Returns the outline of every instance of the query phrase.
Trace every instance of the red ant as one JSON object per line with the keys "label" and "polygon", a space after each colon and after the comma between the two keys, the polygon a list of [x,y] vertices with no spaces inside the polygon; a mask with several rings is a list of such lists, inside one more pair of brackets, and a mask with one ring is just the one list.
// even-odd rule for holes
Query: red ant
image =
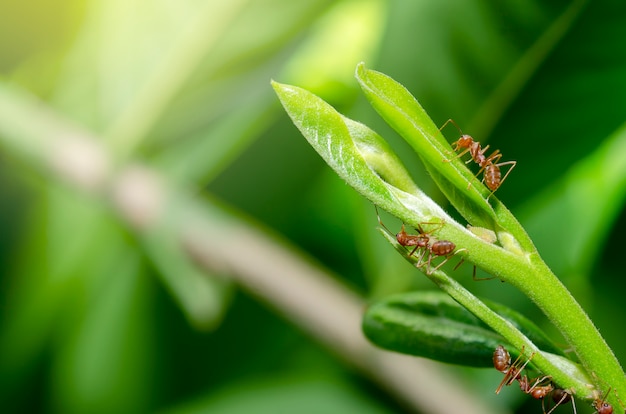
{"label": "red ant", "polygon": [[[409,254],[409,258],[420,248],[425,248],[429,246],[429,241],[430,239],[427,233],[419,225],[418,228],[419,235],[409,235],[405,230],[405,226],[403,222],[400,232],[395,235],[397,242],[401,245],[407,247],[411,246],[415,246]],[[379,224],[390,234],[393,234],[384,224],[381,219],[378,210],[377,205],[375,208]]]}
{"label": "red ant", "polygon": [[[409,257],[413,255],[419,248],[427,248],[429,245],[429,241],[430,239],[427,233],[418,225],[418,235],[410,235],[406,233],[404,224],[403,222],[400,232],[396,234],[396,239],[399,244],[406,247],[415,246],[409,254]],[[382,226],[386,228],[382,222],[379,217],[379,222]]]}
{"label": "red ant", "polygon": [[[521,391],[532,396],[533,398],[542,400],[549,394],[554,391],[554,387],[551,382],[550,382],[545,385],[541,385],[545,380],[549,380],[550,376],[546,376],[532,380],[529,380],[525,375],[519,379],[519,383]],[[531,387],[530,383],[531,381],[535,381]]]}
{"label": "red ant", "polygon": [[[431,274],[438,269],[450,259],[453,255],[462,250],[457,250],[455,253],[456,246],[453,242],[446,240],[436,240],[431,245],[429,234],[419,224],[416,229],[420,233],[417,235],[410,235],[406,233],[404,224],[402,224],[401,231],[395,235],[397,242],[404,247],[415,246],[409,254],[409,258],[419,249],[423,249],[422,253],[417,262],[415,267],[420,268],[427,265],[427,274]],[[434,268],[430,268],[433,257],[445,256],[447,258]],[[378,212],[377,207],[375,206],[378,218],[379,224],[392,235],[392,232],[383,224]],[[443,227],[443,223],[421,223],[424,224],[439,224],[437,230]],[[462,261],[454,268],[456,269],[463,261]],[[428,254],[428,258],[425,259],[426,254]]]}
{"label": "red ant", "polygon": [[[498,395],[504,385],[509,386],[516,380],[522,380],[521,372],[531,360],[534,355],[534,351],[526,362],[522,363],[523,351],[513,363],[511,363],[511,358],[509,352],[501,345],[499,345],[494,352],[493,357],[493,363],[495,368],[499,371],[505,374],[505,376],[496,390],[496,394]],[[520,388],[522,385],[520,381]]]}
{"label": "red ant", "polygon": [[[550,414],[560,405],[572,401],[574,414],[576,414],[576,407],[570,391],[555,387],[550,380],[550,376],[539,377],[531,380],[525,375],[521,375],[522,371],[534,356],[534,351],[528,360],[522,364],[521,360],[523,353],[522,347],[522,353],[512,364],[510,353],[500,344],[494,352],[493,357],[494,368],[506,375],[495,392],[498,393],[504,385],[510,385],[516,380],[518,380],[521,391],[533,397],[533,398],[542,400],[542,410],[544,414]],[[608,393],[601,399],[596,399],[593,404],[594,408],[598,411],[593,414],[613,414],[613,407],[605,401]],[[545,408],[545,396],[551,395],[552,400],[557,404],[546,413]]]}
{"label": "red ant", "polygon": [[[530,382],[525,375],[519,380],[520,388],[523,392],[532,396],[533,398],[542,400],[542,410],[544,414],[551,414],[559,405],[572,401],[572,403],[574,414],[576,414],[576,407],[574,401],[570,392],[560,388],[555,388],[553,383],[549,381],[546,385],[541,385],[545,380],[549,380],[550,376],[543,376],[545,377],[535,379],[533,385],[530,387]],[[545,396],[551,395],[552,399],[556,404],[546,413],[545,408]],[[602,413],[603,414],[610,414],[610,412]]]}
{"label": "red ant", "polygon": [[[476,175],[477,176],[484,171],[482,182],[484,182],[491,191],[490,196],[496,191],[505,180],[516,165],[516,161],[509,161],[497,163],[503,155],[497,149],[486,158],[485,153],[489,147],[488,145],[481,149],[481,144],[473,139],[470,135],[464,134],[458,125],[452,119],[448,119],[439,130],[441,131],[448,123],[452,123],[458,130],[461,135],[459,139],[453,143],[455,152],[462,148],[465,149],[459,153],[456,158],[461,157],[469,151],[471,158],[466,164],[472,161],[476,162],[481,168]],[[500,168],[505,165],[511,165],[503,178]],[[449,162],[450,160],[443,159],[444,162]]]}
{"label": "red ant", "polygon": [[601,400],[596,398],[596,399],[593,403],[593,407],[596,411],[597,413],[595,414],[612,414],[613,412],[613,406],[609,404],[606,400],[610,391],[610,388]]}

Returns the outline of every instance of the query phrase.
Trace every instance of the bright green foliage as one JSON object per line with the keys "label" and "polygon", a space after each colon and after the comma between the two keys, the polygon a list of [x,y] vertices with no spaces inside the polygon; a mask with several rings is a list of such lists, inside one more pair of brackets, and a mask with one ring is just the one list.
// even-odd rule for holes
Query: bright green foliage
{"label": "bright green foliage", "polygon": [[[499,345],[503,345],[507,348],[514,350],[504,338],[493,331],[483,322],[444,293],[432,291],[393,295],[370,306],[365,314],[363,322],[363,330],[370,340],[382,347],[396,351],[429,358],[448,363],[481,367],[493,367],[492,357],[494,349]],[[561,350],[533,323],[520,314],[500,304],[480,299],[518,329],[542,350],[553,353],[562,354]]]}
{"label": "bright green foliage", "polygon": [[[419,103],[404,87],[385,75],[368,69],[362,63],[356,69],[356,76],[370,102],[389,124],[412,145],[443,192],[472,226],[487,227],[497,235],[497,243],[493,244],[476,236],[457,223],[415,186],[407,184],[407,173],[393,154],[383,155],[389,149],[374,132],[359,124],[358,128],[348,128],[355,122],[346,119],[315,95],[296,87],[272,83],[287,112],[305,137],[330,166],[347,182],[374,203],[416,228],[420,228],[421,223],[443,223],[436,231],[437,238],[454,242],[461,256],[500,279],[518,288],[537,304],[561,332],[574,350],[586,372],[570,367],[540,351],[541,347],[474,296],[443,271],[432,270],[424,262],[428,251],[421,250],[413,256],[389,234],[382,232],[402,255],[424,271],[430,279],[528,358],[533,354],[533,364],[563,389],[572,389],[579,398],[593,399],[597,393],[589,383],[594,383],[598,390],[605,390],[608,382],[617,394],[626,395],[626,379],[619,363],[583,310],[540,258],[532,242],[514,217],[468,169],[459,159]],[[451,362],[483,365],[488,349],[494,349],[496,340],[490,331],[477,332],[452,316],[440,321],[422,317],[419,311],[412,316],[402,315],[400,323],[383,323],[396,319],[395,306],[382,303],[384,318],[377,318],[380,312],[368,312],[364,324],[366,331],[379,345],[392,349]],[[381,168],[380,158],[391,161],[385,170]],[[361,145],[363,135],[368,137],[367,145]],[[449,354],[449,349],[457,350],[459,355]]]}
{"label": "bright green foliage", "polygon": [[[397,345],[417,315],[413,293],[441,288],[432,301],[481,325],[475,332],[503,340],[513,355],[519,347],[551,348],[528,327],[507,324],[513,317],[484,298],[490,298],[525,315],[564,350],[568,344],[532,302],[543,303],[556,287],[538,263],[525,231],[552,270],[588,312],[621,361],[626,353],[620,321],[626,320],[624,264],[626,179],[625,76],[626,6],[620,2],[578,0],[550,2],[336,0],[24,1],[4,0],[0,6],[0,412],[112,413],[139,412],[229,413],[246,412],[359,413],[449,412],[471,414],[505,414],[524,402],[540,413],[540,404],[513,387],[497,397],[493,392],[502,375],[491,368],[471,370],[377,349],[359,331],[363,312],[397,327],[376,332],[379,341]],[[324,98],[316,104],[354,163],[335,166],[341,180],[301,138],[268,85],[269,78],[296,85]],[[466,260],[457,270],[423,276],[393,235],[379,231],[371,199],[380,206],[381,219],[393,234],[404,220],[409,234],[417,219],[437,223],[423,228],[465,247],[442,270]],[[446,144],[459,138],[455,127],[437,128],[452,117],[462,130],[519,164],[489,201],[474,164],[463,165]],[[621,381],[607,376],[607,367],[573,364],[574,352],[558,358],[555,351],[533,359],[535,371],[569,372],[569,377],[617,389]],[[578,344],[576,352],[600,365],[611,359],[605,347]],[[587,330],[575,312],[559,329],[587,342]],[[551,310],[567,309],[567,296],[554,294]],[[478,263],[478,277],[501,276],[481,283],[471,280],[472,263]],[[120,193],[145,203],[121,208]],[[310,132],[319,127],[297,108]],[[354,66],[362,60],[378,72],[359,67],[355,83]],[[328,159],[341,161],[341,152],[333,147]],[[358,180],[363,197],[344,180]],[[317,284],[327,288],[324,294],[312,293]],[[190,244],[190,233],[202,242]]]}

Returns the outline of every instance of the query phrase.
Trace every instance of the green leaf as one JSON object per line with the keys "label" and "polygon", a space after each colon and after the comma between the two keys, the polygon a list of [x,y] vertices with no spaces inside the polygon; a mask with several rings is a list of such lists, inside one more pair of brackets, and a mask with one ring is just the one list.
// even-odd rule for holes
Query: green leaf
{"label": "green leaf", "polygon": [[356,77],[369,101],[384,119],[413,147],[424,163],[432,178],[461,215],[472,225],[492,229],[497,233],[501,244],[504,248],[517,254],[534,253],[535,249],[523,228],[508,210],[474,174],[456,154],[419,103],[404,86],[384,74],[368,69],[362,63],[357,66]]}
{"label": "green leaf", "polygon": [[[357,69],[357,77],[364,78],[365,89],[373,85],[368,93],[373,104],[396,129],[407,128],[406,140],[418,142],[414,147],[431,170],[431,174],[436,181],[447,182],[452,194],[442,185],[445,194],[459,200],[465,197],[471,201],[468,208],[461,203],[455,203],[463,215],[475,217],[484,214],[493,220],[495,233],[502,248],[486,241],[452,221],[426,195],[405,192],[385,181],[367,163],[357,149],[345,119],[319,98],[298,88],[274,83],[275,88],[285,108],[298,128],[331,167],[344,179],[373,202],[416,228],[423,222],[435,217],[446,223],[436,232],[437,239],[454,241],[461,255],[496,276],[518,288],[534,301],[563,334],[576,353],[588,373],[601,373],[613,383],[620,393],[624,374],[613,354],[580,306],[539,257],[531,241],[515,217],[495,198],[488,204],[478,191],[471,192],[462,174],[447,165],[461,160],[444,163],[442,148],[448,145],[416,101],[404,87],[386,76],[364,69],[362,65]],[[447,293],[521,350],[537,352],[536,345],[506,320],[494,312],[445,273],[426,269],[427,276]],[[558,384],[577,393],[582,398],[592,398],[593,393],[590,381],[584,374],[572,376],[568,369],[561,368],[546,354],[538,353],[534,363]],[[392,235],[385,234],[389,242],[409,260],[415,261]],[[599,382],[594,380],[598,388],[604,388]]]}
{"label": "green leaf", "polygon": [[[285,109],[304,136],[328,164],[341,177],[372,202],[414,227],[418,227],[423,222],[441,222],[446,224],[438,231],[437,236],[443,239],[450,240],[467,249],[460,254],[498,277],[510,273],[509,266],[518,266],[520,274],[528,274],[528,265],[527,258],[520,254],[517,239],[510,236],[504,231],[498,232],[505,249],[479,238],[455,221],[441,208],[415,186],[403,166],[382,138],[365,126],[345,118],[320,98],[303,89],[274,82],[273,85]],[[508,220],[520,227],[513,218]],[[502,264],[507,263],[506,269]]]}
{"label": "green leaf", "polygon": [[399,190],[409,193],[420,200],[432,214],[448,217],[443,210],[422,193],[411,180],[410,176],[398,158],[390,149],[387,143],[378,135],[365,126],[342,116],[331,106],[315,95],[298,87],[271,82],[285,109],[302,134],[335,172],[368,199],[391,213],[400,217],[410,215],[408,210],[399,206],[396,197],[389,188],[387,183],[396,186]]}
{"label": "green leaf", "polygon": [[[508,349],[514,350],[507,340],[497,333],[445,293],[437,291],[421,291],[394,295],[389,297],[370,306],[364,315],[363,324],[363,331],[372,342],[384,348],[421,357],[425,357],[443,362],[479,367],[493,367],[492,356],[497,345],[503,345]],[[500,304],[488,302],[489,306],[520,330],[542,350],[558,354],[562,353],[537,326],[520,314]]]}
{"label": "green leaf", "polygon": [[357,65],[356,76],[366,96],[372,105],[385,120],[390,125],[415,149],[431,174],[436,173],[438,178],[436,181],[442,190],[461,214],[470,222],[481,227],[493,227],[494,212],[485,200],[490,191],[475,178],[473,174],[457,156],[431,119],[418,102],[405,87],[382,73],[366,69],[363,63]]}
{"label": "green leaf", "polygon": [[[511,258],[486,266],[489,258],[484,255],[474,261],[495,275],[513,284],[533,300],[557,327],[572,346],[584,367],[590,372],[597,373],[601,372],[608,378],[619,393],[624,393],[624,373],[616,358],[580,306],[540,258],[532,242],[514,216],[496,198],[492,201],[494,208],[492,218],[497,225],[494,229],[502,247],[525,258],[519,262]],[[357,70],[357,77],[365,80],[361,82],[365,92],[374,106],[384,118],[402,134],[410,142],[424,160],[426,166],[436,170],[461,191],[460,183],[451,172],[436,163],[437,152],[442,140],[436,138],[434,125],[424,127],[421,123],[426,122],[418,103],[404,87],[387,77],[365,69],[361,65]],[[446,186],[441,186],[444,192],[463,215],[468,216],[467,211],[455,201],[456,194],[446,193]],[[465,256],[472,260],[474,247],[468,247],[464,242],[457,245],[469,248],[473,251]],[[594,381],[599,388],[605,388],[599,381]],[[473,197],[470,193],[463,195],[469,199]],[[432,174],[436,182],[439,174]],[[506,268],[497,269],[504,264]]]}

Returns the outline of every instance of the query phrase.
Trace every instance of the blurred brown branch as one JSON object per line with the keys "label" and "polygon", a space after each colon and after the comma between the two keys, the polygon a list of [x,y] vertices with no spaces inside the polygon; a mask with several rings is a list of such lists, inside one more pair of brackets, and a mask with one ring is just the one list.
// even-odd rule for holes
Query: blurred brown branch
{"label": "blurred brown branch", "polygon": [[447,374],[436,364],[429,361],[383,351],[375,348],[366,341],[360,330],[361,317],[365,304],[364,300],[286,243],[231,213],[216,203],[193,197],[191,191],[169,182],[157,172],[137,163],[118,165],[109,152],[96,137],[65,122],[43,105],[20,91],[0,85],[0,143],[10,155],[22,157],[34,168],[48,174],[53,181],[64,182],[74,188],[98,198],[114,207],[122,220],[135,230],[138,236],[145,239],[156,236],[170,238],[173,247],[189,254],[195,263],[209,273],[227,275],[245,290],[258,297],[342,359],[363,372],[415,411],[433,413],[499,413],[503,411],[487,406],[472,394],[455,378]]}

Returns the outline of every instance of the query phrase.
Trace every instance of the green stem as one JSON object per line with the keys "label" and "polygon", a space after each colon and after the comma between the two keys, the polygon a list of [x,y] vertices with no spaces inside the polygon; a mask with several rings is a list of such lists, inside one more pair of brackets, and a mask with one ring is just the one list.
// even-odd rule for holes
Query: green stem
{"label": "green stem", "polygon": [[[446,221],[446,225],[436,234],[439,238],[453,241],[458,247],[468,249],[458,254],[478,265],[487,272],[515,286],[533,301],[559,330],[574,350],[597,389],[604,390],[611,388],[622,400],[624,393],[624,373],[619,363],[593,323],[566,288],[541,259],[536,252],[517,254],[498,246],[484,242],[457,224]],[[449,278],[442,279],[434,272],[431,279],[456,300],[471,311],[510,341],[513,345],[532,350],[534,346],[513,335],[504,324],[491,317],[486,318],[485,313],[481,309],[482,302],[467,292],[462,294],[457,282]],[[581,398],[596,398],[592,389],[572,384],[568,379],[557,374],[553,365],[537,356],[537,366],[553,377],[561,386],[573,388]],[[390,187],[392,192],[409,212],[419,210],[419,200],[413,200],[412,196]],[[398,218],[415,227],[423,220],[423,215],[411,213]],[[450,219],[446,217],[436,217],[442,220]]]}
{"label": "green stem", "polygon": [[[532,364],[542,372],[550,375],[553,381],[563,388],[571,390],[580,397],[589,399],[593,398],[592,387],[590,378],[574,364],[564,358],[551,354],[544,353],[527,337],[507,320],[495,312],[455,280],[443,271],[437,270],[430,273],[426,271],[426,276],[451,297],[501,335],[512,345],[523,353],[528,360],[532,357]],[[413,256],[408,256],[406,249],[397,242],[394,236],[382,230],[382,233],[387,239],[408,261],[414,263],[418,260]]]}
{"label": "green stem", "polygon": [[[419,103],[405,87],[384,74],[367,69],[361,63],[356,69],[356,76],[371,104],[379,113],[417,152],[433,179],[459,212],[471,225],[490,228],[494,230],[502,247],[486,243],[458,226],[445,226],[438,232],[437,236],[454,242],[458,247],[468,249],[462,255],[486,271],[518,288],[532,300],[561,332],[576,353],[598,389],[605,390],[612,388],[622,401],[626,401],[626,377],[618,361],[589,318],[567,290],[540,258],[534,245],[521,225],[513,215],[473,174],[458,157]],[[422,207],[396,189],[393,195],[410,210],[419,211]],[[421,214],[409,214],[398,217],[414,227],[418,225]],[[618,398],[611,395],[609,401],[618,404]]]}

